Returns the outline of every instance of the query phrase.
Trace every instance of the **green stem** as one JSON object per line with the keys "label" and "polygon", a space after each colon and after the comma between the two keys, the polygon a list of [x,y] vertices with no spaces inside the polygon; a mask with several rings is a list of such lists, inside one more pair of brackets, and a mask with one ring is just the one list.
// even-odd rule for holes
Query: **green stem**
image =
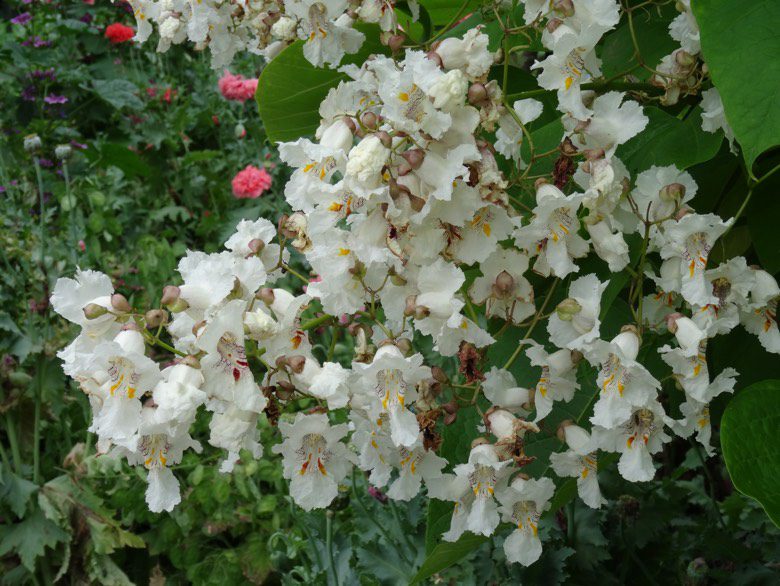
{"label": "green stem", "polygon": [[6,429],[13,459],[14,461],[14,468],[17,475],[21,476],[21,458],[16,430],[14,422],[9,413],[6,413]]}
{"label": "green stem", "polygon": [[70,225],[71,241],[70,254],[74,267],[77,261],[77,248],[78,244],[77,239],[75,215],[75,198],[72,197],[70,186],[70,181],[68,165],[66,160],[62,160],[62,166],[65,185],[66,196],[69,206]]}
{"label": "green stem", "polygon": [[35,387],[36,385],[34,416],[33,441],[33,483],[39,484],[40,480],[40,424],[41,414],[43,369],[45,362],[44,354],[41,354],[36,374],[36,378]]}
{"label": "green stem", "polygon": [[416,548],[405,531],[400,517],[396,506],[392,499],[389,499],[388,502],[395,521],[399,529],[399,531],[404,541],[408,547],[413,556]]}
{"label": "green stem", "polygon": [[[590,82],[581,85],[581,90],[607,90],[630,91],[642,91],[654,93],[659,93],[660,88],[648,83],[611,81],[603,81],[599,82]],[[506,95],[506,100],[519,99],[542,95],[556,90],[537,89]]]}
{"label": "green stem", "polygon": [[437,39],[444,34],[460,20],[461,16],[468,6],[472,0],[465,0],[451,20],[441,29],[432,37],[427,41],[428,47]]}
{"label": "green stem", "polygon": [[308,321],[301,324],[301,330],[306,331],[313,329],[315,329],[335,317],[328,314],[323,315],[312,319]]}
{"label": "green stem", "polygon": [[326,514],[326,547],[329,559],[329,563],[334,579],[336,586],[340,584],[334,557],[332,543],[332,519],[334,515],[333,511],[327,509]]}
{"label": "green stem", "polygon": [[556,279],[551,286],[542,305],[535,315],[524,336],[519,342],[518,346],[502,368],[506,371],[510,367],[517,358],[525,344],[524,343],[531,335],[535,327],[541,318],[560,280]]}

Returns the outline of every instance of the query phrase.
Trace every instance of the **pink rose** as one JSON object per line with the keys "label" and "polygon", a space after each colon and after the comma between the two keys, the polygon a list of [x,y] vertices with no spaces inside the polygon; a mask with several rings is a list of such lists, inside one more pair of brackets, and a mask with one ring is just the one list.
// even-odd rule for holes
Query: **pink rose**
{"label": "pink rose", "polygon": [[254,199],[258,197],[271,186],[272,181],[271,176],[267,173],[265,169],[259,169],[249,164],[248,166],[236,174],[232,181],[232,187],[233,193],[236,198],[243,199],[249,198]]}

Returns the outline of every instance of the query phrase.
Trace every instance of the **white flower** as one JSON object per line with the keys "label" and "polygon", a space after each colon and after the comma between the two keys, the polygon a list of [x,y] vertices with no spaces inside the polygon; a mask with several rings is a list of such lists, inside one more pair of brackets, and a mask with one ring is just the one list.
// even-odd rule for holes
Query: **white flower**
{"label": "white flower", "polygon": [[698,54],[701,49],[699,28],[691,9],[690,4],[690,0],[680,0],[676,5],[681,12],[669,25],[669,33],[672,38],[680,43],[683,49],[692,55]]}
{"label": "white flower", "polygon": [[453,256],[464,263],[471,264],[484,261],[496,249],[498,242],[507,238],[513,230],[513,225],[509,218],[505,209],[496,205],[490,204],[479,209],[470,221],[466,222],[465,226],[458,231],[460,237],[452,244],[451,249]]}
{"label": "white flower", "polygon": [[299,37],[305,40],[303,51],[305,58],[316,67],[321,67],[325,64],[335,66],[339,64],[344,55],[357,52],[365,39],[364,34],[352,28],[352,20],[344,13],[347,7],[347,0],[284,0],[286,13],[299,19]]}
{"label": "white flower", "polygon": [[564,439],[569,449],[561,453],[551,453],[550,458],[550,464],[557,475],[564,477],[572,477],[576,478],[578,493],[583,502],[590,507],[597,509],[608,502],[602,497],[598,481],[598,467],[597,452],[588,432],[575,425],[569,425],[564,428]]}
{"label": "white flower", "polygon": [[537,205],[534,209],[534,217],[529,225],[518,228],[515,232],[515,241],[518,246],[532,254],[539,254],[533,269],[538,273],[544,276],[554,275],[561,278],[579,270],[572,260],[585,256],[588,251],[588,245],[577,233],[580,224],[577,213],[584,195],[576,193],[567,196],[558,188],[550,184],[543,184],[538,188],[536,196]]}
{"label": "white flower", "polygon": [[512,482],[508,488],[499,494],[499,499],[502,505],[500,509],[504,521],[512,523],[515,527],[514,531],[507,537],[504,543],[504,549],[507,559],[510,563],[520,563],[525,566],[532,564],[539,558],[542,552],[542,546],[538,536],[538,525],[541,514],[549,508],[549,501],[553,495],[555,487],[551,479],[544,477],[537,479],[525,479],[517,476]]}
{"label": "white flower", "polygon": [[488,536],[492,535],[499,523],[499,515],[494,495],[505,480],[509,471],[506,468],[508,461],[500,461],[494,447],[488,444],[482,444],[472,448],[467,463],[456,465],[454,471],[460,486],[465,488],[467,499],[462,493],[458,499],[457,507],[463,510],[454,512],[450,529],[442,538],[447,541],[456,541],[465,529],[473,533]]}
{"label": "white flower", "polygon": [[475,279],[469,290],[469,295],[476,304],[486,303],[486,315],[498,317],[518,323],[535,312],[534,297],[533,289],[527,279],[523,276],[528,268],[528,257],[517,250],[497,248],[480,265],[480,269],[483,274]]}
{"label": "white flower", "polygon": [[733,223],[733,219],[725,222],[712,213],[703,215],[690,213],[675,222],[671,221],[663,223],[664,241],[660,251],[662,259],[674,259],[670,262],[678,263],[681,276],[681,293],[688,303],[702,306],[718,301],[708,289],[705,271],[709,254],[715,242],[729,227]]}
{"label": "white flower", "polygon": [[468,75],[470,79],[484,78],[495,60],[488,47],[489,37],[477,27],[469,30],[461,39],[454,37],[446,38],[436,47],[436,51],[446,69],[459,69]]}
{"label": "white flower", "polygon": [[[147,482],[146,501],[151,512],[171,511],[181,500],[179,483],[169,466],[180,464],[184,451],[191,448],[200,454],[202,446],[188,434],[187,428],[183,428],[173,435],[160,431],[154,423],[144,423],[137,437],[134,449],[121,450],[127,454],[128,462],[132,465],[143,465],[147,470]],[[153,408],[144,408],[143,418],[145,422],[154,420],[155,414]]]}
{"label": "white flower", "polygon": [[694,308],[692,318],[699,328],[706,332],[709,337],[724,334],[732,330],[740,321],[740,311],[748,307],[748,296],[756,281],[756,272],[748,266],[744,257],[735,257],[715,268],[705,272],[705,277],[717,302],[700,308]]}
{"label": "white flower", "polygon": [[422,355],[418,353],[406,359],[395,345],[385,345],[380,348],[369,365],[354,363],[353,368],[359,377],[358,383],[363,393],[374,396],[369,411],[377,418],[384,413],[389,417],[392,440],[396,446],[410,447],[417,441],[420,431],[416,416],[408,408],[416,398],[416,384],[422,380],[430,377],[430,369],[422,364],[423,360]]}
{"label": "white flower", "polygon": [[429,94],[433,101],[434,107],[449,113],[457,107],[463,106],[465,100],[468,87],[468,81],[463,73],[459,70],[455,69],[439,77],[430,88]]}
{"label": "white flower", "polygon": [[359,184],[369,189],[377,187],[382,182],[382,169],[386,163],[390,152],[375,135],[369,135],[350,150],[346,166],[346,176],[353,179]]}
{"label": "white flower", "polygon": [[609,269],[614,273],[620,272],[629,264],[629,248],[621,232],[617,230],[613,231],[610,227],[608,221],[601,220],[594,222],[588,218],[585,223],[586,228],[591,238],[591,243],[597,255],[608,264]]}
{"label": "white flower", "polygon": [[167,425],[174,435],[179,427],[186,429],[194,422],[198,407],[206,402],[206,393],[199,389],[204,380],[201,371],[184,363],[180,363],[163,370],[163,380],[157,383],[152,392],[152,397],[156,406],[154,413],[154,422]]}
{"label": "white flower", "polygon": [[[642,107],[636,102],[628,100],[624,103],[625,94],[620,92],[608,92],[595,98],[591,106],[591,111],[587,117],[575,116],[565,121],[573,143],[579,150],[603,150],[605,158],[610,160],[618,146],[625,143],[638,134],[647,126],[649,119],[643,114]],[[581,119],[584,124],[577,124]]]}
{"label": "white flower", "polygon": [[671,439],[663,430],[666,419],[663,409],[657,401],[653,400],[634,409],[622,423],[610,429],[597,426],[593,427],[593,438],[596,446],[607,451],[622,453],[617,467],[622,477],[631,482],[640,482],[652,480],[655,474],[651,455],[661,451],[663,444]]}
{"label": "white flower", "polygon": [[755,270],[755,283],[750,291],[750,303],[742,313],[742,323],[747,331],[757,336],[763,347],[769,352],[780,353],[780,332],[778,328],[778,305],[780,301],[780,288],[774,278],[764,270]]}
{"label": "white flower", "polygon": [[137,431],[140,424],[141,408],[141,397],[152,390],[161,377],[158,365],[144,355],[145,346],[142,333],[132,330],[119,332],[113,341],[100,344],[95,350],[91,366],[92,371],[101,371],[108,374],[101,388],[104,399],[100,409],[95,415],[90,430],[102,438],[110,439],[115,443],[126,445]]}
{"label": "white flower", "polygon": [[351,469],[354,457],[340,440],[348,434],[348,425],[342,424],[333,426],[329,424],[327,415],[320,413],[308,415],[299,412],[292,424],[283,421],[279,421],[279,428],[284,438],[283,443],[273,446],[272,451],[283,456],[283,474],[290,482],[290,494],[295,502],[306,511],[327,507],[338,494],[338,485],[347,475]]}
{"label": "white flower", "polygon": [[209,424],[210,432],[209,443],[213,446],[225,449],[229,452],[219,467],[220,472],[227,473],[231,472],[239,457],[239,451],[248,450],[254,458],[259,458],[263,453],[263,448],[257,441],[257,425],[258,413],[251,411],[244,411],[231,404],[225,411],[218,411],[214,413]]}
{"label": "white flower", "polygon": [[599,337],[600,323],[599,317],[601,297],[609,282],[600,282],[594,273],[579,278],[572,282],[569,289],[569,297],[557,307],[555,312],[550,316],[547,329],[552,343],[561,348],[567,348],[573,350],[584,350],[595,340]]}
{"label": "white flower", "polygon": [[631,195],[642,218],[654,222],[670,219],[681,206],[689,201],[696,195],[697,189],[696,183],[688,172],[677,169],[674,165],[663,167],[654,166],[638,175],[636,179],[636,186]]}
{"label": "white flower", "polygon": [[[496,141],[494,145],[496,151],[505,157],[520,163],[521,168],[525,168],[525,162],[521,162],[521,148],[524,138],[523,130],[514,117],[509,112],[499,117],[499,127],[496,133]],[[516,115],[523,124],[527,125],[538,118],[543,113],[543,104],[531,98],[515,101],[512,107]]]}
{"label": "white flower", "polygon": [[541,367],[541,373],[534,392],[534,403],[536,410],[534,421],[538,422],[551,412],[554,400],[568,402],[573,398],[574,393],[579,387],[576,377],[576,365],[572,359],[572,352],[567,349],[562,349],[550,354],[545,351],[544,347],[536,343],[532,343],[526,353],[532,365]]}
{"label": "white flower", "polygon": [[493,365],[490,370],[485,374],[485,379],[482,383],[482,389],[485,396],[493,405],[514,411],[522,411],[526,412],[530,403],[531,395],[530,390],[519,387],[514,377],[508,370],[500,369]]}
{"label": "white flower", "polygon": [[398,460],[399,476],[390,486],[387,493],[388,497],[394,500],[408,501],[418,494],[423,481],[427,485],[432,482],[437,482],[442,476],[442,469],[448,462],[431,451],[425,450],[419,442],[415,445],[408,448],[404,447],[398,448]]}
{"label": "white flower", "polygon": [[222,307],[198,334],[197,346],[207,354],[201,360],[202,369],[205,380],[203,391],[207,393],[210,399],[234,404],[241,410],[260,412],[265,408],[267,401],[255,381],[248,364],[244,341],[244,313],[247,305],[241,300],[232,300]]}
{"label": "white flower", "polygon": [[324,362],[322,367],[316,370],[316,374],[311,378],[308,390],[309,393],[327,402],[328,408],[332,410],[345,407],[349,401],[350,391],[351,371],[343,368],[340,364],[332,362]]}
{"label": "white flower", "polygon": [[722,130],[729,142],[732,152],[736,152],[735,143],[735,138],[733,130],[726,119],[723,104],[719,93],[717,89],[714,87],[702,92],[702,99],[701,103],[702,111],[702,129],[707,132],[712,133]]}
{"label": "white flower", "polygon": [[600,363],[601,367],[596,383],[600,389],[600,396],[594,407],[594,413],[590,420],[594,425],[611,428],[628,418],[633,408],[647,403],[660,388],[660,384],[647,369],[636,361],[640,343],[639,335],[630,330],[621,333],[608,343],[599,339],[585,351],[586,357],[592,364]]}

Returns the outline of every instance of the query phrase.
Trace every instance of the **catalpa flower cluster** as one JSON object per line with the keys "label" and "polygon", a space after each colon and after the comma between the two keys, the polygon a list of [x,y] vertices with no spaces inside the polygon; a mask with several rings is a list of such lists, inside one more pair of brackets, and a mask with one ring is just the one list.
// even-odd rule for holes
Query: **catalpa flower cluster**
{"label": "catalpa flower cluster", "polygon": [[[529,565],[541,556],[540,522],[563,478],[575,478],[580,500],[596,509],[605,503],[598,481],[599,461],[607,452],[617,459],[617,470],[629,482],[651,481],[655,474],[653,458],[674,435],[694,438],[711,454],[710,400],[735,389],[735,371],[708,372],[708,341],[741,325],[770,352],[780,353],[777,311],[780,289],[772,276],[737,256],[714,267],[710,252],[734,221],[696,212],[690,205],[699,188],[689,173],[673,166],[652,166],[633,177],[615,153],[649,124],[640,104],[621,92],[598,93],[586,83],[601,76],[595,45],[620,19],[616,1],[526,2],[527,26],[540,27],[547,54],[531,65],[542,88],[556,93],[563,128],[555,173],[539,178],[528,176],[537,159],[526,126],[544,114],[543,103],[529,97],[511,102],[490,70],[500,58],[480,28],[439,41],[428,51],[412,49],[340,68],[345,77],[321,102],[316,136],[279,144],[280,156],[294,171],[283,193],[291,211],[276,222],[242,220],[220,253],[188,252],[178,265],[180,285],[165,287],[160,307],[142,314],[112,288],[108,277],[88,270],[58,282],[52,300],[55,310],[82,328],[79,337],[60,354],[66,371],[90,397],[101,451],[112,450],[149,470],[147,498],[152,511],[171,510],[181,499],[172,467],[187,449],[201,450],[189,433],[199,409],[212,412],[208,443],[227,452],[220,468],[228,473],[240,458],[259,457],[258,418],[278,428],[279,441],[269,449],[280,456],[293,501],[306,510],[328,507],[357,469],[395,501],[407,501],[421,494],[452,503],[452,519],[443,539],[455,542],[465,532],[489,536],[508,527],[504,548],[508,561]],[[585,394],[591,405],[579,420],[557,423],[558,449],[549,457],[548,476],[527,472],[534,459],[525,449],[547,434],[555,409]],[[615,337],[603,334],[609,282],[583,267],[599,266],[602,274],[626,272],[631,282],[627,300],[632,314]],[[461,434],[474,439],[466,461],[455,461],[442,434],[447,425],[462,425]],[[150,347],[166,349],[179,356],[167,366],[150,359]],[[649,354],[658,353],[667,371],[649,370]],[[463,424],[463,411],[478,410],[478,423]],[[678,393],[679,408],[668,412],[667,392]],[[345,357],[333,353],[340,335],[347,341]],[[301,397],[317,407],[300,409]]]}
{"label": "catalpa flower cluster", "polygon": [[[249,52],[271,60],[296,39],[305,40],[304,55],[314,66],[337,65],[345,55],[357,52],[365,39],[365,35],[353,27],[356,21],[378,24],[391,38],[399,26],[392,0],[365,0],[356,3],[345,0],[199,0],[127,0],[133,10],[137,24],[136,41],[143,42],[150,38],[156,24],[159,37],[157,52],[166,52],[172,45],[190,41],[199,51],[208,48],[211,53],[213,68],[218,69],[228,66],[239,52]],[[416,2],[409,2],[410,7],[415,15],[418,10]]]}

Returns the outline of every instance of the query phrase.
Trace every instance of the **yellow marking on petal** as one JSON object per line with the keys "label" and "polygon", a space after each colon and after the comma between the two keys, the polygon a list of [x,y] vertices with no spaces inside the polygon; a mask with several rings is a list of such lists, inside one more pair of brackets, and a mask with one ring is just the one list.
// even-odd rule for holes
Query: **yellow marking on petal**
{"label": "yellow marking on petal", "polygon": [[373,439],[372,438],[371,443],[372,447],[378,450],[378,446],[377,442]]}
{"label": "yellow marking on petal", "polygon": [[583,479],[587,477],[589,473],[589,469],[586,467],[582,469],[581,476]]}
{"label": "yellow marking on petal", "polygon": [[693,376],[695,377],[699,376],[701,369],[701,364],[699,364],[697,363],[693,370]]}
{"label": "yellow marking on petal", "polygon": [[149,467],[153,459],[151,456],[144,461],[145,466],[148,467]]}
{"label": "yellow marking on petal", "polygon": [[538,537],[538,529],[537,524],[533,523],[529,523],[529,524],[532,529],[534,536],[534,537]]}
{"label": "yellow marking on petal", "polygon": [[700,418],[697,423],[700,428],[704,428],[709,422],[709,419],[705,418]]}
{"label": "yellow marking on petal", "polygon": [[303,171],[306,172],[307,172],[311,171],[312,167],[313,169],[315,165],[314,163],[310,163],[303,167]]}
{"label": "yellow marking on petal", "polygon": [[565,234],[569,235],[569,231],[565,225],[561,223],[559,223],[559,226]]}
{"label": "yellow marking on petal", "polygon": [[124,374],[122,374],[116,383],[110,387],[110,392],[111,396],[113,396],[115,391],[117,390],[122,383],[124,379]]}
{"label": "yellow marking on petal", "polygon": [[491,227],[489,223],[484,223],[482,227],[483,233],[484,233],[486,237],[490,237],[491,233]]}
{"label": "yellow marking on petal", "polygon": [[410,466],[410,470],[412,474],[415,474],[416,470],[416,462],[414,461],[413,460]]}
{"label": "yellow marking on petal", "polygon": [[627,439],[627,446],[629,449],[632,448],[633,443],[635,439],[635,438],[634,434]]}
{"label": "yellow marking on petal", "polygon": [[409,100],[409,94],[405,92],[400,92],[398,95],[399,100],[406,102]]}
{"label": "yellow marking on petal", "polygon": [[333,202],[328,208],[329,211],[336,212],[340,212],[344,205],[338,202]]}
{"label": "yellow marking on petal", "polygon": [[468,329],[468,323],[466,319],[464,317],[460,325],[461,330],[462,329]]}
{"label": "yellow marking on petal", "polygon": [[163,454],[161,453],[159,457],[160,461],[163,466],[165,466],[167,462],[167,460]]}
{"label": "yellow marking on petal", "polygon": [[325,167],[322,167],[319,174],[319,177],[321,180],[324,179],[325,175],[326,175],[326,171]]}
{"label": "yellow marking on petal", "polygon": [[602,388],[605,393],[608,385],[611,384],[614,379],[615,375],[613,374],[612,374],[603,381]]}
{"label": "yellow marking on petal", "polygon": [[133,387],[129,387],[127,393],[128,398],[132,399],[133,398],[135,397],[136,389]]}
{"label": "yellow marking on petal", "polygon": [[309,466],[311,459],[311,454],[309,454],[306,461],[303,464],[300,469],[299,474],[301,475],[305,474],[305,473]]}
{"label": "yellow marking on petal", "polygon": [[568,90],[569,90],[573,82],[573,77],[570,76],[565,79],[565,89]]}
{"label": "yellow marking on petal", "polygon": [[617,385],[619,393],[622,397],[625,388],[624,384],[622,382],[618,381],[618,385]]}
{"label": "yellow marking on petal", "polygon": [[559,238],[556,232],[552,232],[552,237],[553,241],[557,243],[559,240]]}
{"label": "yellow marking on petal", "polygon": [[317,462],[318,468],[321,474],[325,476],[327,476],[327,472],[325,467],[322,462],[318,457]]}
{"label": "yellow marking on petal", "polygon": [[695,267],[695,261],[691,261],[689,265],[689,276],[691,279],[694,275]]}
{"label": "yellow marking on petal", "polygon": [[346,256],[350,254],[351,250],[346,248],[339,248],[338,256]]}

